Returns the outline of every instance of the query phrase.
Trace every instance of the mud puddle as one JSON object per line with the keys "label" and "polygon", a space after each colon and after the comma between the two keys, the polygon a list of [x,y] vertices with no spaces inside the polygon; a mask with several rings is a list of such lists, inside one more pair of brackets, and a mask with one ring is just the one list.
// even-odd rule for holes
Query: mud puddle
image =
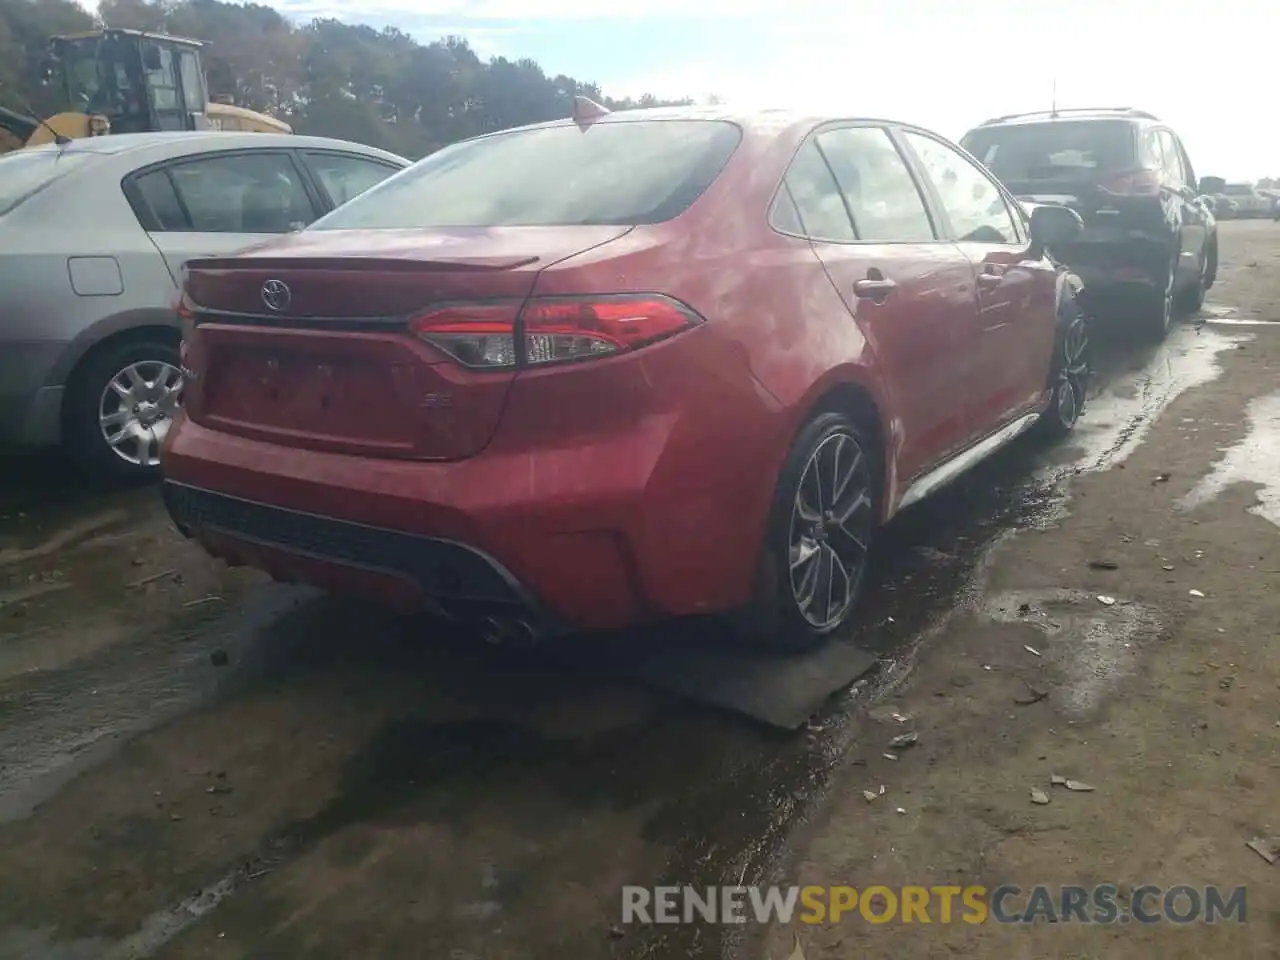
{"label": "mud puddle", "polygon": [[1183,510],[1191,510],[1217,497],[1232,485],[1243,483],[1257,486],[1256,503],[1248,510],[1280,527],[1280,393],[1253,398],[1246,408],[1248,431],[1243,439],[1224,450],[1224,455],[1177,505]]}
{"label": "mud puddle", "polygon": [[1082,718],[1096,709],[1110,691],[1136,672],[1141,643],[1157,635],[1161,625],[1153,611],[1138,603],[1076,590],[1059,589],[1046,591],[1007,591],[985,599],[978,612],[995,622],[1033,627],[1044,639],[1025,652],[1042,660],[1057,676],[1053,683],[1055,698],[1067,712]]}
{"label": "mud puddle", "polygon": [[1247,315],[1229,306],[1206,304],[1201,310],[1196,320],[1197,325],[1261,327],[1273,326],[1280,330],[1280,319],[1267,318]]}
{"label": "mud puddle", "polygon": [[1104,363],[1103,380],[1089,402],[1084,416],[1069,444],[1076,466],[1089,470],[1106,469],[1121,463],[1140,445],[1155,419],[1177,397],[1188,390],[1211,381],[1221,374],[1220,355],[1249,341],[1247,336],[1225,334],[1183,326],[1171,332],[1168,338],[1152,352],[1139,369],[1122,375],[1108,374]]}

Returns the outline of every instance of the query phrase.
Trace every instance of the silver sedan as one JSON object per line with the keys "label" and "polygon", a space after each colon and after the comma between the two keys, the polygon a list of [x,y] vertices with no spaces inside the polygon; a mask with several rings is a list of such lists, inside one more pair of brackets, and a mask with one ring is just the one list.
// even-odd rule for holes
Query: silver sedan
{"label": "silver sedan", "polygon": [[180,328],[175,309],[183,264],[190,259],[229,252],[302,227],[408,165],[408,160],[380,150],[333,139],[260,133],[182,132],[115,135],[17,151],[0,157],[0,442],[37,446],[64,445],[92,472],[115,478],[141,477],[158,471],[160,445],[181,402]]}

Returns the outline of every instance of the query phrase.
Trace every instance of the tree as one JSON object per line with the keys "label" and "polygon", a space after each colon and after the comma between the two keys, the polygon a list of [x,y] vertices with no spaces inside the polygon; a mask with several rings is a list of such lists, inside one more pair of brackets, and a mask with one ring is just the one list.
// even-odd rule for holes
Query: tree
{"label": "tree", "polygon": [[[107,25],[164,32],[205,42],[204,63],[211,96],[230,97],[236,104],[282,117],[299,132],[338,137],[376,145],[410,157],[421,156],[458,139],[528,123],[569,116],[574,95],[586,95],[615,110],[693,102],[607,97],[598,86],[564,75],[548,76],[539,64],[527,58],[481,60],[463,38],[447,37],[424,44],[393,28],[379,30],[322,18],[297,26],[268,5],[217,0],[101,0],[99,15]],[[72,0],[0,0],[0,103],[24,113],[30,108],[46,115],[55,108],[54,93],[41,85],[37,69],[50,35],[93,29],[94,19]]]}

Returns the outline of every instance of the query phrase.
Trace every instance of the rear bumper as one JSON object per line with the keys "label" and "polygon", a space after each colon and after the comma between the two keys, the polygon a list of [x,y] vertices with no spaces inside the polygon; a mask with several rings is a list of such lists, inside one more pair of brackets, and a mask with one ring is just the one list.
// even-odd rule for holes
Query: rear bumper
{"label": "rear bumper", "polygon": [[534,450],[494,442],[484,453],[460,462],[433,462],[379,459],[284,447],[208,429],[182,416],[169,433],[164,459],[166,505],[177,526],[216,557],[266,570],[278,579],[315,584],[336,591],[371,595],[403,607],[429,607],[464,616],[497,607],[546,631],[621,627],[641,621],[727,609],[749,598],[776,472],[764,468],[744,477],[742,454],[761,464],[767,429],[705,441],[724,421],[713,414],[710,423],[696,428],[684,414],[657,415],[634,422],[628,430],[587,440],[571,435],[559,444]]}
{"label": "rear bumper", "polygon": [[506,568],[483,552],[458,542],[342,521],[251,501],[167,480],[162,485],[162,498],[172,519],[184,535],[197,537],[214,553],[235,563],[259,566],[286,580],[327,581],[336,576],[339,589],[346,579],[361,579],[368,590],[394,603],[413,605],[420,598],[446,598],[458,606],[510,607],[539,620],[542,628],[553,629],[558,625]]}
{"label": "rear bumper", "polygon": [[1103,289],[1153,289],[1162,282],[1161,273],[1167,270],[1172,253],[1171,239],[1160,234],[1135,231],[1127,235],[1109,235],[1091,238],[1086,234],[1084,238],[1055,253],[1074,272],[1093,293]]}

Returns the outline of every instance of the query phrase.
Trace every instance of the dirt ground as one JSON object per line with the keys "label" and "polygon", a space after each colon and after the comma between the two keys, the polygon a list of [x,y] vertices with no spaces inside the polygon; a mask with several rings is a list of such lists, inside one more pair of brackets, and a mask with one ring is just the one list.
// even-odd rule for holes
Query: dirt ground
{"label": "dirt ground", "polygon": [[[869,924],[862,920],[770,932],[768,956],[791,956],[797,936],[805,957],[1130,958],[1280,957],[1280,870],[1245,845],[1256,836],[1280,836],[1280,593],[1280,511],[1275,498],[1280,476],[1280,417],[1250,428],[1250,401],[1280,396],[1280,325],[1275,329],[1220,326],[1254,335],[1220,354],[1222,376],[1181,396],[1164,410],[1132,454],[1113,468],[1072,478],[1061,518],[1007,539],[988,556],[976,599],[923,643],[902,685],[869,712],[847,766],[825,812],[797,843],[802,855],[791,873],[801,884],[899,885],[1116,884],[1123,897],[1142,884],[1247,887],[1248,924],[1129,925]],[[1223,230],[1224,275],[1210,298],[1259,319],[1280,320],[1280,233],[1272,224],[1240,223]],[[1214,499],[1188,510],[1178,505],[1224,457],[1251,465]],[[908,729],[919,731],[920,744],[893,762],[882,757],[887,739]],[[1095,791],[1075,793],[1050,784],[1052,773],[1088,782]],[[1030,802],[1033,786],[1050,795],[1047,806]],[[1096,559],[1117,565],[1113,571],[1090,568]],[[861,791],[887,791],[869,804]],[[1227,453],[1250,441],[1246,456]],[[1270,517],[1251,511],[1261,500]],[[904,725],[887,714],[910,715]]]}
{"label": "dirt ground", "polygon": [[[865,617],[864,640],[884,656],[874,679],[838,695],[803,734],[788,735],[608,676],[584,675],[532,655],[489,651],[421,622],[283,587],[213,564],[170,529],[153,489],[99,493],[47,464],[13,463],[0,478],[0,960],[164,958],[631,958],[921,958],[1280,957],[1280,870],[1244,845],[1254,837],[1280,836],[1280,602],[1270,591],[1280,576],[1280,327],[1240,320],[1280,320],[1280,225],[1247,221],[1222,225],[1223,272],[1205,315],[1155,350],[1107,339],[1098,396],[1072,445],[1003,455],[893,525]],[[619,928],[621,884],[743,882],[855,885],[1117,884],[1123,897],[1140,884],[1248,887],[1248,924],[1157,926],[868,924],[856,917],[831,926]],[[920,743],[886,760],[888,738],[914,730]],[[1088,781],[1092,793],[1050,786],[1051,773]]]}

